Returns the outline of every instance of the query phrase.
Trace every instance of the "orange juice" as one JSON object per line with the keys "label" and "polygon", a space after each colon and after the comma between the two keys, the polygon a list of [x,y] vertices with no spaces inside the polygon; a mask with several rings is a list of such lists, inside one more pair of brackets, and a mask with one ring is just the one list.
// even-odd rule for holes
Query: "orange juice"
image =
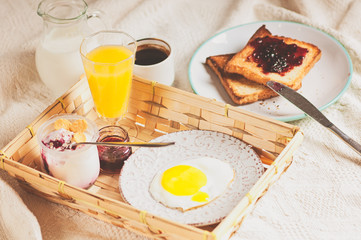
{"label": "orange juice", "polygon": [[113,45],[104,45],[96,48],[86,54],[86,58],[91,61],[84,62],[84,68],[95,105],[99,114],[104,117],[109,118],[118,118],[123,116],[126,112],[130,93],[133,67],[134,57],[132,51],[123,46]]}

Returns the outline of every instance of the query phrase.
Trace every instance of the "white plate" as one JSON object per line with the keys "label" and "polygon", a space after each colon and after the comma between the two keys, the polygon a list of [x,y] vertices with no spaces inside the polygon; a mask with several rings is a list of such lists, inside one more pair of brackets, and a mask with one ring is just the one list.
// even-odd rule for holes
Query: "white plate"
{"label": "white plate", "polygon": [[[119,183],[120,192],[125,201],[137,208],[171,220],[186,224],[199,226],[212,224],[220,221],[230,212],[245,195],[256,182],[263,173],[264,169],[260,159],[250,146],[240,140],[229,135],[212,131],[193,130],[189,131],[182,131],[164,135],[151,141],[158,142],[175,141],[175,145],[159,148],[141,148],[135,151],[125,162],[120,174]],[[198,158],[199,157],[212,157],[229,163],[233,168],[235,172],[235,178],[225,193],[205,206],[184,212],[166,207],[162,204],[153,199],[148,189],[153,177],[166,166],[180,161],[186,159]]]}
{"label": "white plate", "polygon": [[[280,35],[311,43],[319,47],[322,52],[321,58],[306,76],[303,80],[303,85],[299,91],[303,95],[315,105],[318,109],[323,110],[335,102],[345,91],[351,82],[352,68],[352,63],[348,53],[342,45],[333,37],[315,28],[298,23],[281,21],[268,21],[264,22],[257,22],[234,27],[221,32],[212,37],[205,42],[197,49],[192,58],[189,65],[188,74],[191,85],[196,94],[234,105],[215,74],[205,65],[205,61],[208,56],[238,52],[242,49],[253,34],[264,23],[273,35]],[[274,98],[238,107],[282,121],[290,121],[304,118],[305,114],[286,100],[279,96]]]}

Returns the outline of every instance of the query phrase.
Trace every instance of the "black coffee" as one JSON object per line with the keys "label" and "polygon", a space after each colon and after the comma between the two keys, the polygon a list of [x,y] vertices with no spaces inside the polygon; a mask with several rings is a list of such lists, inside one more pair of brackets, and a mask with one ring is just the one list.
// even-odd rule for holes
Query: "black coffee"
{"label": "black coffee", "polygon": [[159,63],[166,59],[168,57],[169,53],[166,49],[162,47],[157,45],[153,45],[149,44],[150,45],[143,45],[139,47],[136,53],[135,62],[135,64],[140,65],[151,65]]}

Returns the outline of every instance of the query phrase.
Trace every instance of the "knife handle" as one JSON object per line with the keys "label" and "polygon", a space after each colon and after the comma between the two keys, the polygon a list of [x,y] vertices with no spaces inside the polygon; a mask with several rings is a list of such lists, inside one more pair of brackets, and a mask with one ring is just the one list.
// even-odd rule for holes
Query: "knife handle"
{"label": "knife handle", "polygon": [[344,133],[338,128],[334,125],[333,124],[327,128],[330,130],[340,138],[355,151],[360,155],[361,155],[361,145],[355,141],[347,135]]}

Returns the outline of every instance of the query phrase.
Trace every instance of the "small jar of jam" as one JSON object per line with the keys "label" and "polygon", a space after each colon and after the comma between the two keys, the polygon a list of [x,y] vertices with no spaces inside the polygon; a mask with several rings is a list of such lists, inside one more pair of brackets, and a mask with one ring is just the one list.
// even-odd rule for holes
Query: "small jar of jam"
{"label": "small jar of jam", "polygon": [[[125,160],[131,155],[132,151],[131,147],[125,146],[102,146],[98,145],[98,150],[100,162],[100,167],[103,172],[108,173],[119,173],[123,165]],[[99,130],[99,135],[98,142],[128,142],[129,138],[128,134],[126,130],[119,126],[105,126]]]}

